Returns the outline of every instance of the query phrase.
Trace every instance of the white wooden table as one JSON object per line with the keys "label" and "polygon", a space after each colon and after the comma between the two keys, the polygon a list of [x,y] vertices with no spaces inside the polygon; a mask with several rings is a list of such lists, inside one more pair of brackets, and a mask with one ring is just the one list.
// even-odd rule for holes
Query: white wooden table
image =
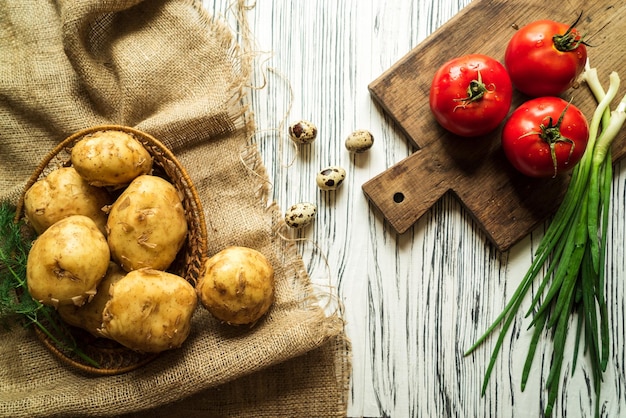
{"label": "white wooden table", "polygon": [[[309,201],[319,206],[315,224],[298,235],[301,252],[315,283],[327,284],[329,275],[345,308],[345,317],[353,351],[349,417],[377,417],[527,417],[540,416],[548,397],[543,388],[550,364],[551,346],[547,337],[541,340],[527,389],[521,393],[520,380],[529,341],[528,322],[520,314],[501,351],[485,396],[480,396],[483,374],[496,340],[492,338],[472,355],[464,358],[463,353],[499,313],[529,267],[534,249],[544,231],[541,227],[506,253],[497,252],[452,195],[444,197],[408,233],[398,236],[367,201],[360,185],[414,152],[409,142],[373,102],[366,86],[467,4],[470,0],[259,0],[247,14],[260,53],[255,83],[261,87],[266,76],[265,88],[252,90],[252,106],[260,133],[254,139],[260,148],[273,185],[273,196],[283,209],[296,202]],[[616,166],[609,249],[607,287],[611,325],[611,357],[603,386],[603,417],[626,416],[625,299],[626,165]],[[594,400],[588,365],[581,359],[572,378],[570,357],[565,357],[563,387],[553,416],[593,416]],[[320,128],[316,142],[296,155],[286,135],[287,124],[301,119],[311,120]],[[315,172],[328,165],[340,165],[347,170],[347,180],[336,193],[320,192],[315,183]],[[367,153],[351,156],[344,147],[345,137],[355,129],[369,129],[375,137],[374,147]],[[210,13],[223,14],[236,26],[230,10],[231,0],[203,0]],[[283,127],[282,137],[274,130]],[[570,342],[566,356],[573,350]]]}

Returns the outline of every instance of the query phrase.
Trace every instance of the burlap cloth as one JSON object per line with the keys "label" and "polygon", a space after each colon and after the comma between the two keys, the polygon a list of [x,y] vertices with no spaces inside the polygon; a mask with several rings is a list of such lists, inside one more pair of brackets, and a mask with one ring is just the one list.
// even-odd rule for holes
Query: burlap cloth
{"label": "burlap cloth", "polygon": [[247,104],[254,51],[222,21],[209,16],[199,3],[189,0],[0,0],[0,200],[17,201],[28,177],[48,151],[71,133],[93,125],[112,124],[131,126],[154,135],[172,149],[191,176],[203,201],[209,236],[209,255],[231,244],[253,247],[267,255],[276,269],[277,299],[269,315],[252,329],[235,329],[218,323],[201,309],[195,314],[192,333],[183,348],[167,352],[137,371],[110,377],[86,376],[60,363],[35,339],[32,330],[14,326],[10,332],[0,331],[0,415],[11,417],[105,415],[171,416],[340,417],[346,413],[350,352],[340,315],[324,313],[296,248],[275,234],[282,220],[278,206],[267,202],[266,175],[256,149],[244,147],[255,126]]}

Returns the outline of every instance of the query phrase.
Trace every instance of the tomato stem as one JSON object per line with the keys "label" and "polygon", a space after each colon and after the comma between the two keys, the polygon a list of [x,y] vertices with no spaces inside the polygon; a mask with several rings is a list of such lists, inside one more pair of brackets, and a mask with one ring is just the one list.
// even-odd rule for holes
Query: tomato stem
{"label": "tomato stem", "polygon": [[561,113],[556,123],[550,115],[543,120],[548,120],[548,124],[540,124],[540,132],[533,131],[525,134],[519,138],[532,135],[538,135],[543,141],[547,143],[550,149],[551,157],[553,163],[554,171],[553,178],[557,176],[558,172],[558,168],[556,152],[556,144],[560,142],[564,142],[571,145],[567,162],[568,164],[575,147],[575,144],[573,140],[562,135],[560,128],[564,117],[569,107],[571,102],[568,102],[566,106]]}
{"label": "tomato stem", "polygon": [[576,50],[581,44],[587,46],[591,46],[585,42],[584,37],[575,29],[575,25],[579,22],[582,16],[582,13],[580,13],[575,21],[568,28],[564,34],[555,34],[552,39],[556,49],[562,52],[570,52]]}
{"label": "tomato stem", "polygon": [[462,103],[453,109],[455,110],[460,107],[463,108],[469,104],[476,101],[480,100],[489,90],[485,84],[483,83],[482,78],[480,71],[477,71],[477,79],[472,80],[469,85],[467,89],[467,96],[463,98],[454,99],[454,100]]}
{"label": "tomato stem", "polygon": [[562,112],[556,124],[552,125],[553,120],[550,116],[548,126],[540,125],[542,132],[540,136],[543,140],[547,142],[550,148],[551,156],[553,162],[554,172],[553,178],[557,176],[557,168],[556,145],[559,142],[564,142],[570,144],[570,149],[567,161],[568,164],[575,147],[575,143],[570,139],[562,135],[560,129],[564,116],[570,105],[569,101],[568,103]]}

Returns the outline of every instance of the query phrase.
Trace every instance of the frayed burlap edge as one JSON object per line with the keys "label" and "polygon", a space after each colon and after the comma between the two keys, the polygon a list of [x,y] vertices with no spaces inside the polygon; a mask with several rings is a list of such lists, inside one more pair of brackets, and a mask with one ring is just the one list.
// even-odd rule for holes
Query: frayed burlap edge
{"label": "frayed burlap edge", "polygon": [[[253,172],[256,179],[255,190],[257,198],[261,205],[266,206],[277,239],[282,239],[285,246],[285,253],[292,262],[293,266],[301,281],[307,281],[307,295],[302,302],[306,306],[311,307],[321,303],[324,298],[336,299],[336,310],[330,314],[335,320],[322,322],[328,327],[322,335],[333,336],[326,344],[331,344],[335,353],[334,360],[337,381],[341,389],[341,393],[338,399],[338,417],[346,416],[349,397],[352,362],[351,361],[351,342],[345,332],[345,323],[343,319],[344,308],[342,302],[332,293],[334,289],[330,289],[328,293],[315,291],[310,281],[306,267],[298,252],[296,242],[285,240],[279,231],[286,227],[281,209],[276,202],[269,203],[271,187],[271,183],[257,145],[248,145],[243,149],[241,154],[242,164]],[[241,47],[243,52],[240,56],[248,70],[244,71],[246,81],[238,86],[239,97],[235,101],[243,103],[241,116],[245,123],[245,129],[250,139],[256,131],[253,112],[249,103],[249,89],[251,85],[244,84],[250,81],[255,60],[260,54],[254,50],[255,41],[246,15],[255,5],[248,6],[245,0],[236,0],[235,10],[242,40]],[[312,309],[317,314],[324,312],[319,309]]]}
{"label": "frayed burlap edge", "polygon": [[[309,309],[312,315],[319,316],[315,321],[325,327],[314,345],[325,352],[332,352],[337,385],[339,391],[336,408],[331,407],[328,416],[346,417],[349,398],[351,371],[351,343],[345,332],[345,324],[343,318],[343,306],[334,293],[334,289],[330,289],[326,292],[313,287],[295,241],[285,239],[280,232],[286,226],[281,209],[276,202],[270,202],[271,183],[257,145],[246,144],[242,149],[240,156],[242,165],[251,173],[250,177],[255,196],[260,206],[265,209],[267,220],[271,223],[275,239],[281,241],[284,248],[284,258],[291,261],[285,268],[296,272],[299,282],[304,284],[300,306]],[[256,59],[262,54],[255,49],[256,41],[248,23],[247,14],[256,5],[247,5],[245,0],[234,0],[229,9],[235,15],[238,31],[209,15],[203,7],[193,0],[189,0],[199,9],[199,13],[204,16],[208,24],[224,25],[220,32],[231,41],[231,47],[241,66],[234,72],[241,76],[233,82],[233,95],[229,105],[237,111],[231,113],[234,127],[244,129],[247,138],[251,138],[257,133],[254,116],[250,102],[250,91],[253,87],[251,79],[254,72]],[[323,309],[324,301],[328,299],[335,301],[335,310],[327,315]],[[186,413],[193,412],[193,397]],[[209,393],[219,394],[219,386]],[[298,363],[298,358],[286,361]],[[289,417],[290,411],[285,410],[284,414]],[[268,368],[282,367],[278,364]],[[199,416],[203,414],[203,410],[198,410]],[[240,416],[246,416],[246,412],[241,412]],[[264,371],[255,372],[262,376]],[[237,380],[228,384],[237,384]],[[178,406],[186,404],[184,400]],[[238,43],[234,37],[240,38]],[[311,395],[303,394],[303,398]]]}

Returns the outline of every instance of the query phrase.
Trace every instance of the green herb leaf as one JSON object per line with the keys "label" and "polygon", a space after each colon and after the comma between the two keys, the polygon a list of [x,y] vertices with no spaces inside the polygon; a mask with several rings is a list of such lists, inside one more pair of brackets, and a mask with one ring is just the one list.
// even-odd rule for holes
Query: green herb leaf
{"label": "green herb leaf", "polygon": [[14,323],[20,323],[24,326],[34,325],[47,335],[60,349],[75,354],[91,365],[98,367],[97,362],[90,358],[79,348],[69,332],[59,329],[60,321],[55,320],[56,312],[53,308],[42,304],[31,297],[26,282],[26,269],[29,251],[34,238],[22,222],[15,222],[16,214],[16,207],[7,202],[0,202],[0,326],[9,331]]}

